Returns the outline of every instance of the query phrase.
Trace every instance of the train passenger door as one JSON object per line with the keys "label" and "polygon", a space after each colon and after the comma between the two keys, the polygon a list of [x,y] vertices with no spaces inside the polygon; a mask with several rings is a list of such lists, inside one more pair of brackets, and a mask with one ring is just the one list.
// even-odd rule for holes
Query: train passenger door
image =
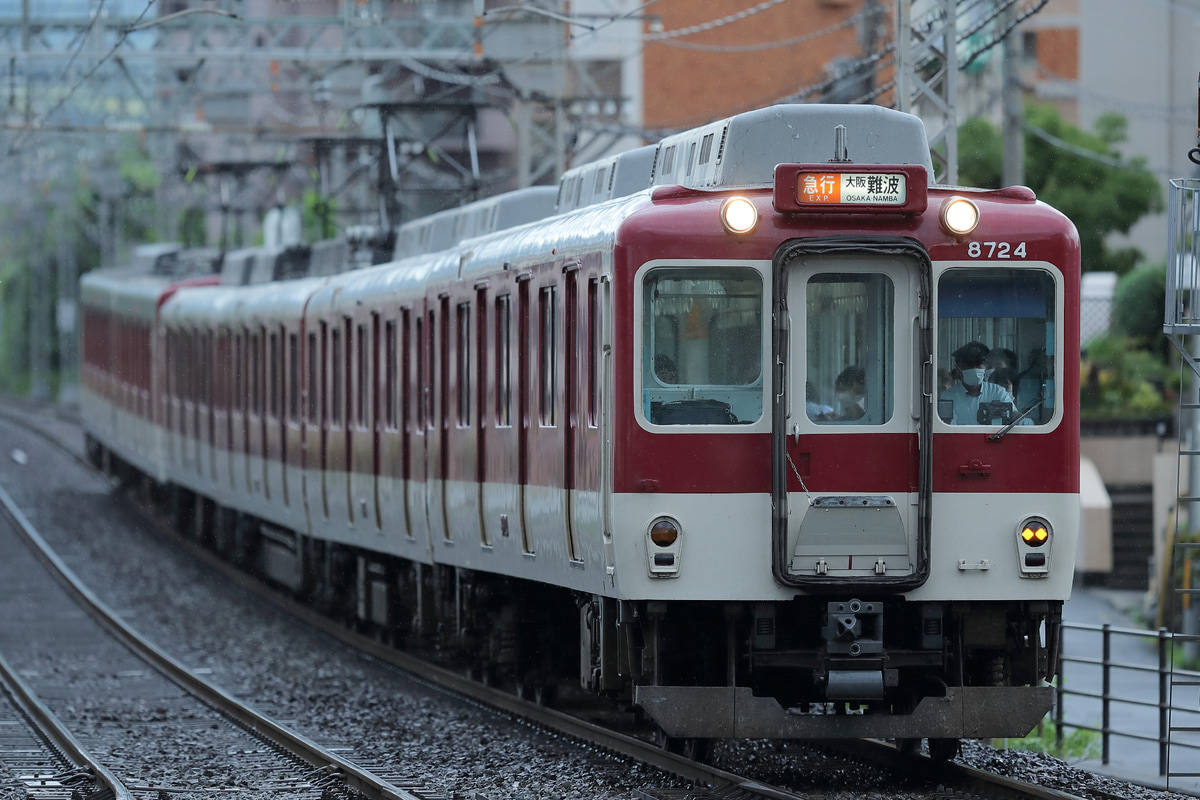
{"label": "train passenger door", "polygon": [[784,245],[775,258],[776,316],[776,384],[786,387],[785,402],[776,406],[773,428],[773,493],[777,502],[773,531],[773,565],[776,579],[788,585],[828,584],[831,580],[847,586],[904,588],[922,584],[928,572],[932,400],[930,395],[929,260],[922,247],[899,239],[864,239],[856,241],[805,240]]}
{"label": "train passenger door", "polygon": [[273,498],[272,490],[275,483],[282,487],[284,476],[282,469],[282,446],[284,421],[281,413],[282,361],[280,328],[264,328],[265,354],[264,358],[263,475],[264,498],[270,502]]}
{"label": "train passenger door", "polygon": [[532,536],[529,527],[528,499],[530,470],[529,458],[529,440],[531,419],[530,392],[530,283],[527,277],[519,283],[518,309],[517,376],[517,402],[518,420],[517,445],[518,499],[520,514],[520,530],[522,553],[533,554]]}
{"label": "train passenger door", "polygon": [[487,525],[486,506],[487,456],[488,410],[487,406],[488,322],[488,292],[486,286],[476,286],[475,328],[474,337],[476,360],[474,374],[474,399],[476,411],[475,467],[473,476],[476,488],[475,501],[478,513],[478,525],[481,545],[490,546],[494,544]]}
{"label": "train passenger door", "polygon": [[578,385],[580,356],[579,341],[578,264],[565,277],[564,344],[563,385],[564,403],[563,425],[564,447],[563,499],[568,558],[573,562],[583,561],[575,525],[575,497],[577,474],[576,463],[580,416],[578,407],[579,391]]}
{"label": "train passenger door", "polygon": [[303,360],[304,366],[303,425],[299,455],[301,479],[300,491],[306,503],[309,530],[316,528],[314,521],[324,515],[323,501],[314,474],[324,469],[324,429],[322,423],[322,413],[321,389],[323,385],[324,363],[321,359],[323,340],[313,328],[320,330],[324,327],[306,323],[303,329]]}
{"label": "train passenger door", "polygon": [[324,509],[327,520],[346,520],[345,504],[348,464],[346,460],[346,433],[344,415],[346,349],[342,337],[342,326],[336,318],[330,323],[321,323],[327,334],[323,347],[326,367],[327,388],[325,392],[324,439],[322,450],[324,465],[322,472]]}
{"label": "train passenger door", "polygon": [[[348,410],[347,453],[350,487],[349,501],[351,505],[350,518],[355,525],[379,528],[377,504],[379,463],[378,400],[378,383],[376,377],[379,361],[379,315],[373,313],[370,324],[355,324],[354,329],[354,346],[348,349],[348,359],[352,357],[352,371],[348,385],[347,397],[353,399]],[[349,342],[350,330],[348,326],[347,335]]]}

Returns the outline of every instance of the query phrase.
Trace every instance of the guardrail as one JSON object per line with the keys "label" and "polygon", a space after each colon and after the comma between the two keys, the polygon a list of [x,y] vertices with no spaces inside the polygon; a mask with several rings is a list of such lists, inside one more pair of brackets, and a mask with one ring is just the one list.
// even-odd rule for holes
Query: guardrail
{"label": "guardrail", "polygon": [[[1200,732],[1200,700],[1195,707],[1186,707],[1179,703],[1174,689],[1180,686],[1200,687],[1200,673],[1171,666],[1175,635],[1164,627],[1155,631],[1100,625],[1063,622],[1063,634],[1099,635],[1099,657],[1067,655],[1060,645],[1060,667],[1054,716],[1056,741],[1061,747],[1064,727],[1096,732],[1101,735],[1102,764],[1109,765],[1111,740],[1117,737],[1158,743],[1158,773],[1165,776],[1196,775],[1170,769],[1171,748],[1200,749],[1200,739],[1186,741],[1170,734],[1181,731]],[[1066,700],[1071,697],[1089,698],[1100,702],[1101,722],[1099,726],[1067,718]],[[1071,688],[1071,665],[1084,665],[1100,672],[1100,691]],[[1113,727],[1113,707],[1124,710],[1153,709],[1157,711],[1157,725],[1149,714],[1138,720],[1131,720],[1125,730]],[[1121,649],[1129,656],[1123,660],[1113,659],[1114,637],[1123,643],[1133,640],[1143,644]],[[1197,720],[1192,725],[1184,727],[1171,720],[1174,714]],[[1154,683],[1140,679],[1146,676],[1154,676]],[[1142,697],[1130,696],[1140,690],[1147,695]],[[1122,685],[1114,690],[1114,676]]]}

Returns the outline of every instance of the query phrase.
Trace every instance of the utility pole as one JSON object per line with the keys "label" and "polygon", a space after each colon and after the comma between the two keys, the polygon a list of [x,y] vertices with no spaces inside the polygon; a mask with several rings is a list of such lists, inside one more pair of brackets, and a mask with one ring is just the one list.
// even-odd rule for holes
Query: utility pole
{"label": "utility pole", "polygon": [[31,283],[30,346],[30,398],[36,402],[43,402],[50,399],[49,375],[50,371],[50,266],[48,256],[38,247],[31,254],[29,266]]}
{"label": "utility pole", "polygon": [[[72,405],[78,402],[79,396],[78,348],[77,319],[78,266],[76,258],[73,220],[64,212],[57,220],[55,235],[58,295],[55,315],[58,335],[59,367],[59,379],[58,402],[64,405]],[[58,208],[63,209],[69,207],[69,196],[58,203]]]}
{"label": "utility pole", "polygon": [[1006,26],[1010,31],[1004,38],[1002,71],[1003,79],[1002,93],[1004,140],[1002,182],[1004,186],[1023,185],[1025,181],[1024,166],[1024,134],[1023,89],[1020,74],[1020,65],[1022,49],[1018,31],[1015,26],[1018,10],[1014,3],[1007,11]]}

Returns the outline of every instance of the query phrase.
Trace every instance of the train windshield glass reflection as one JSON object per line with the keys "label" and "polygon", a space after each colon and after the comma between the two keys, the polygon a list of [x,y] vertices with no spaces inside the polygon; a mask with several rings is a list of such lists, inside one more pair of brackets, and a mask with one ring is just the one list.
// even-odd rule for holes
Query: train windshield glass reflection
{"label": "train windshield glass reflection", "polygon": [[814,275],[808,282],[806,295],[807,341],[806,414],[818,424],[880,425],[892,418],[895,389],[894,284],[888,276],[875,273],[829,273]]}
{"label": "train windshield glass reflection", "polygon": [[643,411],[652,424],[677,425],[749,424],[760,420],[763,411],[762,326],[763,288],[761,276],[754,270],[742,268],[717,268],[699,269],[665,268],[648,272],[644,283],[642,383]]}
{"label": "train windshield glass reflection", "polygon": [[[1005,424],[1028,408],[1030,412],[1019,420],[1019,426],[1042,425],[1050,422],[1054,411],[1056,368],[1055,286],[1053,276],[1041,269],[992,269],[953,269],[940,277],[937,290],[937,315],[938,415],[951,424]],[[978,365],[970,363],[967,368],[982,369],[982,373],[968,377],[971,382],[982,376],[985,392],[990,398],[998,385],[1005,392],[1004,403],[1011,397],[1012,412],[997,409],[992,417],[984,419],[975,407],[965,416],[960,406],[968,392],[961,390],[963,374],[953,354],[971,342],[983,345],[973,349],[985,359]]]}

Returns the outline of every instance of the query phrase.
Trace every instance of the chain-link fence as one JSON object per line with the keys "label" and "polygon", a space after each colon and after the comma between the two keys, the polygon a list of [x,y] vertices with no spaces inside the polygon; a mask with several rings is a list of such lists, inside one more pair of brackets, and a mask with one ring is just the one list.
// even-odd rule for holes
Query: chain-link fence
{"label": "chain-link fence", "polygon": [[1089,342],[1100,336],[1107,334],[1110,330],[1113,298],[1117,280],[1117,274],[1113,272],[1090,272],[1082,275],[1080,315],[1081,346],[1085,348]]}

